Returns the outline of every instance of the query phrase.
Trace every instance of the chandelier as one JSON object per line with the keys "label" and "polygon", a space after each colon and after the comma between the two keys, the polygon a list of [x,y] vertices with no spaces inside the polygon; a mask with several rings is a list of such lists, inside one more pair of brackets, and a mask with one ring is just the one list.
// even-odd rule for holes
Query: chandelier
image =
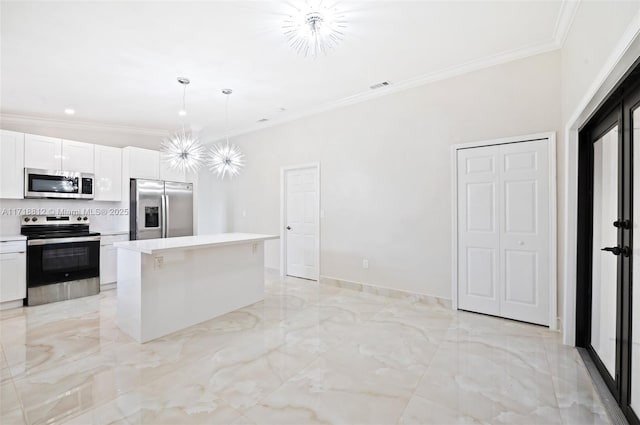
{"label": "chandelier", "polygon": [[209,151],[208,164],[211,171],[217,174],[219,178],[224,179],[227,174],[231,178],[239,174],[244,164],[244,156],[236,145],[230,144],[229,140],[228,121],[228,107],[229,97],[232,93],[232,89],[225,89],[221,92],[226,95],[225,114],[225,122],[226,143],[220,143],[213,146]]}
{"label": "chandelier", "polygon": [[291,47],[299,54],[315,57],[320,53],[326,54],[328,50],[336,46],[343,38],[343,32],[346,27],[346,22],[341,14],[336,10],[335,5],[328,6],[321,0],[308,0],[287,17],[283,24],[284,33],[288,40]]}
{"label": "chandelier", "polygon": [[[161,147],[161,154],[164,161],[168,164],[170,168],[186,172],[197,172],[204,162],[205,154],[205,149],[199,141],[191,133],[187,133],[185,129],[184,118],[182,119],[182,131],[178,131],[168,138],[163,140]],[[190,81],[188,78],[178,78],[178,82],[183,86],[183,101],[182,108],[178,114],[182,117],[187,116],[186,107],[186,88]]]}

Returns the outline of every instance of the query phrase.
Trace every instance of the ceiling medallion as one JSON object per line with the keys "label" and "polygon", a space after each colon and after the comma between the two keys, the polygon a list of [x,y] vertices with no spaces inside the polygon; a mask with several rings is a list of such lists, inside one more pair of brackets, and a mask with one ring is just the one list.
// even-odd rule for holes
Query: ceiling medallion
{"label": "ceiling medallion", "polygon": [[226,143],[217,144],[211,147],[209,152],[208,165],[211,171],[217,174],[219,178],[224,179],[227,175],[231,178],[239,174],[244,164],[244,156],[238,146],[229,143],[228,120],[228,105],[229,97],[232,93],[232,89],[225,89],[221,92],[227,96],[225,108],[226,124]]}
{"label": "ceiling medallion", "polygon": [[342,40],[346,26],[346,22],[342,14],[338,12],[334,4],[330,5],[326,5],[322,0],[309,0],[299,6],[284,22],[283,28],[290,45],[298,54],[315,57],[320,53],[326,54],[328,50],[334,47]]}
{"label": "ceiling medallion", "polygon": [[[164,161],[168,164],[170,168],[186,172],[197,172],[204,163],[205,157],[205,148],[191,133],[187,133],[185,129],[184,118],[182,124],[182,131],[178,131],[168,138],[163,140],[161,147],[161,154]],[[178,78],[178,82],[183,86],[183,103],[182,108],[178,114],[183,117],[186,116],[186,88],[190,81],[186,78]]]}

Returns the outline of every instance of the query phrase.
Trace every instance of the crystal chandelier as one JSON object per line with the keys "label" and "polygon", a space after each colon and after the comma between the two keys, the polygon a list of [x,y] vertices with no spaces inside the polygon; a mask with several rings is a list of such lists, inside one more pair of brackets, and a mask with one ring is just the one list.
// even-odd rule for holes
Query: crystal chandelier
{"label": "crystal chandelier", "polygon": [[321,0],[309,0],[296,9],[284,22],[283,28],[285,36],[288,38],[290,46],[300,54],[315,57],[320,53],[327,53],[328,49],[335,47],[343,38],[343,32],[346,27],[346,22],[341,14],[336,10],[335,5],[328,6]]}
{"label": "crystal chandelier", "polygon": [[[162,141],[161,148],[161,154],[164,161],[168,164],[170,168],[187,172],[197,172],[204,162],[205,156],[205,149],[199,141],[191,133],[187,133],[185,129],[184,118],[182,121],[182,130],[175,133],[170,137]],[[187,115],[186,108],[186,88],[190,81],[188,78],[178,78],[178,82],[183,86],[183,101],[182,108],[178,114],[183,117]]]}
{"label": "crystal chandelier", "polygon": [[217,174],[219,178],[224,179],[227,174],[231,178],[239,174],[240,170],[244,165],[243,155],[238,147],[229,143],[228,126],[228,105],[229,97],[232,93],[232,89],[225,89],[221,92],[227,96],[225,105],[226,127],[225,131],[226,135],[226,143],[215,144],[209,151],[208,165],[211,171]]}

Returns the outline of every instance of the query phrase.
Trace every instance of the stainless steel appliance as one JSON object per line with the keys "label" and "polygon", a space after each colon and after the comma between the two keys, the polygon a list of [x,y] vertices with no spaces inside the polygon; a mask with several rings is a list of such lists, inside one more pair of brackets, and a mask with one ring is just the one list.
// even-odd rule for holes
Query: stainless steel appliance
{"label": "stainless steel appliance", "polygon": [[99,276],[100,252],[100,233],[90,232],[88,216],[22,216],[21,233],[27,237],[27,305],[38,305],[96,294],[100,293]]}
{"label": "stainless steel appliance", "polygon": [[25,168],[24,177],[24,198],[31,198],[75,199],[94,199],[94,175],[89,173],[84,173],[68,171],[46,170],[39,169]]}
{"label": "stainless steel appliance", "polygon": [[193,235],[193,184],[187,183],[173,182],[154,180],[130,179],[130,240],[163,238]]}

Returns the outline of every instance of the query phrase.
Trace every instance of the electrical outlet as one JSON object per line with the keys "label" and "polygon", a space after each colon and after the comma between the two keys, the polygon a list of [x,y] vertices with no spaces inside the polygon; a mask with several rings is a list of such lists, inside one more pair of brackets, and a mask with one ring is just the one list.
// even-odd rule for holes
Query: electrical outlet
{"label": "electrical outlet", "polygon": [[242,216],[244,219],[247,215],[247,214],[246,210],[243,210],[242,212]]}
{"label": "electrical outlet", "polygon": [[154,257],[156,269],[160,269],[162,267],[164,258],[161,256],[157,256],[155,257]]}
{"label": "electrical outlet", "polygon": [[362,264],[363,269],[368,269],[369,267],[369,263],[368,259],[363,259]]}

